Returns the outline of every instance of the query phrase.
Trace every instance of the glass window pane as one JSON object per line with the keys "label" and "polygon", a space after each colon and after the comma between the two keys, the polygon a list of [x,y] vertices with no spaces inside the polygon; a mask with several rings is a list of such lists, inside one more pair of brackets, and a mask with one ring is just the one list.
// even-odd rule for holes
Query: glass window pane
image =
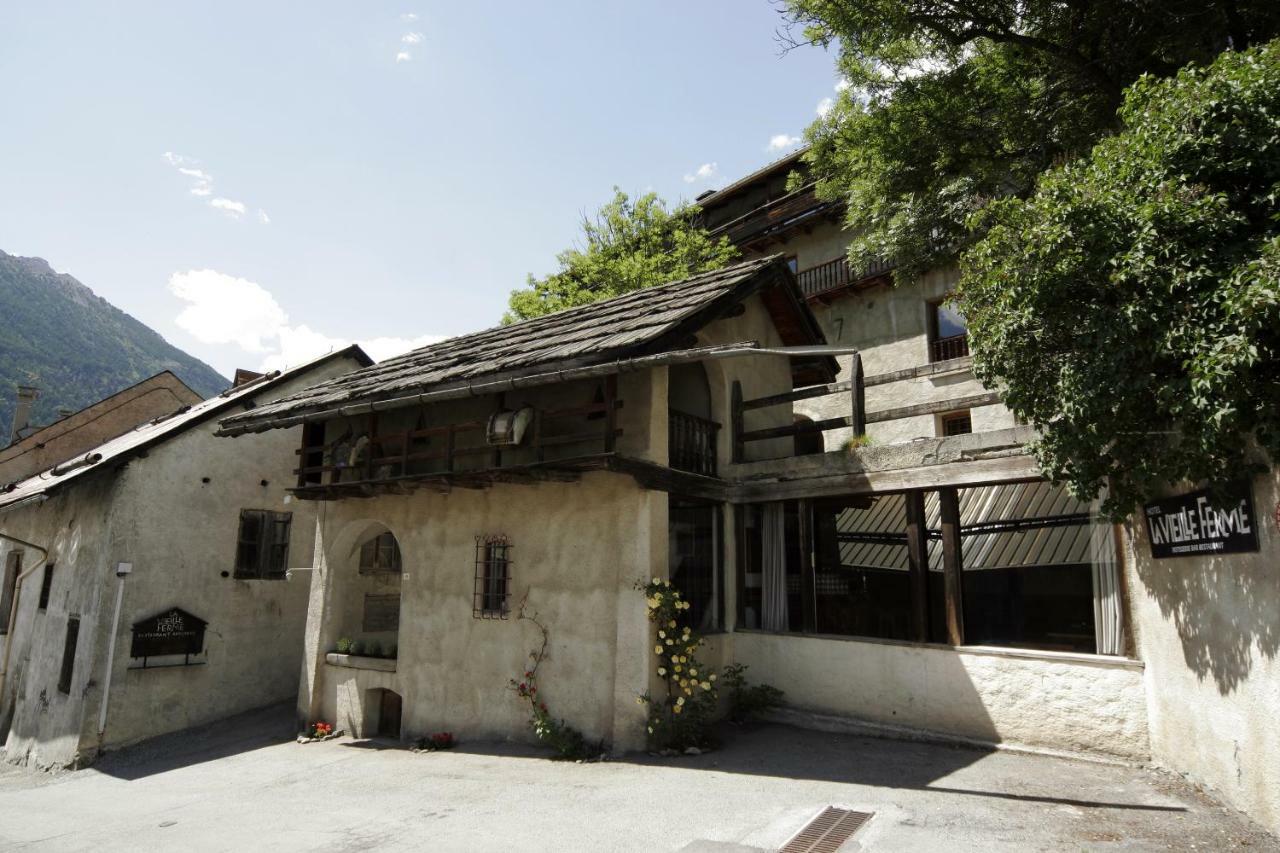
{"label": "glass window pane", "polygon": [[814,537],[815,565],[815,631],[819,633],[906,640],[911,638],[911,588],[906,530],[906,504],[903,495],[866,496],[818,503],[815,507]]}
{"label": "glass window pane", "polygon": [[689,626],[701,631],[717,630],[720,626],[720,596],[718,564],[719,560],[716,521],[719,506],[715,504],[672,499],[669,506],[669,568],[672,585],[690,605],[687,615]]}
{"label": "glass window pane", "polygon": [[953,308],[940,303],[934,306],[937,337],[941,339],[966,334],[966,321],[962,314]]}

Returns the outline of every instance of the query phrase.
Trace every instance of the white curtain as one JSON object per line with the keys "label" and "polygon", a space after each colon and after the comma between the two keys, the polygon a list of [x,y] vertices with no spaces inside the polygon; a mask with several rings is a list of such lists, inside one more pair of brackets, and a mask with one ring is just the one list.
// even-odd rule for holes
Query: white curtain
{"label": "white curtain", "polygon": [[1112,526],[1096,518],[1091,524],[1090,549],[1093,579],[1096,650],[1098,654],[1119,655],[1124,654],[1124,637],[1120,581]]}
{"label": "white curtain", "polygon": [[783,504],[778,502],[764,504],[761,527],[763,588],[762,595],[762,628],[767,631],[784,632],[788,630],[788,617],[785,558],[785,525]]}

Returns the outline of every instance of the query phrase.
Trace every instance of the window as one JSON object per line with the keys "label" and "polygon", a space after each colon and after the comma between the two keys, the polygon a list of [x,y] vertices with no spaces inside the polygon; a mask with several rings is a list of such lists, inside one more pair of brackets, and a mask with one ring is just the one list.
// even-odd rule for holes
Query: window
{"label": "window", "polygon": [[22,551],[10,551],[6,556],[4,572],[2,580],[3,584],[0,588],[0,634],[5,634],[8,630],[9,618],[15,592],[17,576],[21,573],[22,557]]}
{"label": "window", "polygon": [[389,532],[385,532],[364,543],[361,548],[359,567],[359,573],[364,574],[383,572],[399,573],[402,567],[400,550],[394,535]]}
{"label": "window", "polygon": [[476,569],[473,602],[473,617],[479,618],[507,619],[509,610],[511,560],[510,553],[512,547],[506,538],[501,536],[476,538]]}
{"label": "window", "polygon": [[742,507],[740,625],[778,632],[805,632],[919,642],[934,642],[1121,655],[1125,647],[1120,581],[1112,527],[1097,516],[1092,504],[1074,499],[1063,487],[1037,482],[800,501]]}
{"label": "window", "polygon": [[972,425],[970,411],[966,411],[947,414],[940,417],[940,434],[945,437],[972,433]]}
{"label": "window", "polygon": [[73,616],[68,618],[60,675],[57,687],[58,691],[64,694],[70,694],[77,645],[80,620],[78,616]]}
{"label": "window", "polygon": [[44,568],[42,583],[39,596],[38,605],[39,610],[47,610],[50,597],[53,577],[54,565],[52,562],[47,562]]}
{"label": "window", "polygon": [[236,558],[235,577],[245,579],[284,578],[287,566],[291,519],[291,513],[247,509],[241,511]]}
{"label": "window", "polygon": [[720,509],[718,504],[672,498],[669,505],[669,569],[672,585],[689,605],[687,616],[689,626],[703,632],[719,630],[722,625],[722,602],[719,530]]}
{"label": "window", "polygon": [[798,257],[794,255],[785,257],[785,261],[789,269],[794,276],[798,271]]}
{"label": "window", "polygon": [[929,362],[945,361],[969,355],[966,321],[962,314],[947,304],[947,299],[929,303]]}

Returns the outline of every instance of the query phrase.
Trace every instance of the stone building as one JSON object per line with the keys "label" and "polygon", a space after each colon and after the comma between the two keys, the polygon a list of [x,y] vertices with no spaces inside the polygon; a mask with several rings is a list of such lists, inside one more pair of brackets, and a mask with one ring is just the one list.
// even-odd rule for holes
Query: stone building
{"label": "stone building", "polygon": [[7,760],[45,767],[76,765],[91,761],[98,752],[294,697],[296,693],[306,612],[308,573],[288,583],[286,569],[310,565],[315,523],[312,505],[298,502],[288,492],[299,429],[232,443],[213,437],[218,419],[370,363],[355,346],[292,369],[248,379],[206,402],[172,400],[163,414],[0,490],[0,730]]}
{"label": "stone building", "polygon": [[31,427],[28,422],[30,409],[39,389],[24,386],[17,389],[17,401],[10,445],[0,449],[0,486],[15,482],[42,471],[128,431],[142,422],[170,413],[179,406],[196,404],[203,398],[169,371],[163,371],[76,412],[66,414],[53,423],[40,427]]}
{"label": "stone building", "polygon": [[[735,654],[788,691],[792,704],[811,711],[957,735],[981,742],[1010,742],[1115,753],[1153,761],[1208,785],[1272,829],[1280,829],[1280,736],[1270,718],[1280,701],[1280,483],[1274,470],[1243,484],[1241,506],[1220,525],[1198,500],[1195,483],[1170,487],[1173,504],[1193,521],[1174,528],[1187,542],[1152,546],[1152,524],[1171,515],[1156,496],[1122,525],[1109,528],[1094,519],[1094,510],[1039,482],[1028,465],[1016,478],[1000,454],[1016,454],[1027,433],[972,374],[963,319],[942,301],[958,279],[955,269],[943,269],[895,286],[889,261],[849,265],[842,206],[816,198],[799,151],[698,200],[712,234],[728,236],[749,257],[781,252],[829,341],[856,347],[863,371],[867,446],[856,452],[861,462],[809,456],[769,470],[812,520],[817,612],[788,643],[743,632],[740,622]],[[957,487],[960,571],[953,593],[939,586],[937,547],[947,528],[936,501],[949,490],[924,491],[929,581],[906,593],[910,543],[921,500],[902,480],[858,474],[860,465],[893,456],[955,460],[935,469],[934,486]],[[821,556],[822,530],[831,526],[815,477],[828,488],[859,493],[873,501],[861,522],[839,514],[836,525],[841,554]],[[850,400],[832,395],[795,401],[797,419],[830,424],[824,431],[827,451],[843,446],[853,430],[831,420],[849,414]],[[823,612],[833,581],[823,568],[824,562],[861,587],[873,614]],[[917,615],[914,638],[902,630],[902,602],[929,609]],[[851,387],[854,356],[844,355],[839,379]],[[1082,729],[1073,718],[1081,711],[1099,716]],[[961,602],[954,615],[936,608],[953,597]],[[1099,726],[1112,733],[1090,742]]]}

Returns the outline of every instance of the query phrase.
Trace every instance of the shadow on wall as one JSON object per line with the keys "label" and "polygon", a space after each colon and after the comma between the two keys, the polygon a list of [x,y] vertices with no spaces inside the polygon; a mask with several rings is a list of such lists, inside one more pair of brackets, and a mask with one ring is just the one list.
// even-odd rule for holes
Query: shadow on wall
{"label": "shadow on wall", "polygon": [[[1135,561],[1138,578],[1157,603],[1164,618],[1172,620],[1178,633],[1187,665],[1200,679],[1211,677],[1222,695],[1229,695],[1247,679],[1254,665],[1255,644],[1265,658],[1274,659],[1280,649],[1280,581],[1276,564],[1280,559],[1263,534],[1261,554],[1152,559],[1144,525],[1139,521],[1125,526],[1138,554]],[[1268,501],[1258,499],[1255,505],[1260,526],[1266,520]],[[1255,488],[1255,500],[1269,494],[1268,490]]]}

